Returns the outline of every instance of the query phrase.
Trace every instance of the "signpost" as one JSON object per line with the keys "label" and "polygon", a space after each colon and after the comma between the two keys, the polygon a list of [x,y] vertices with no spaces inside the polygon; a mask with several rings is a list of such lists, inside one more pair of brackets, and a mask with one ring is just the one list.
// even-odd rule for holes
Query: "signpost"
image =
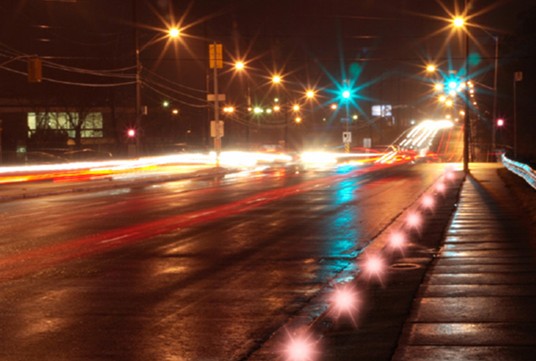
{"label": "signpost", "polygon": [[342,140],[344,144],[346,154],[347,153],[348,153],[350,149],[350,145],[352,141],[352,133],[349,131],[343,131],[342,134]]}
{"label": "signpost", "polygon": [[[221,138],[223,135],[223,121],[220,122],[219,117],[219,102],[225,99],[225,95],[218,93],[218,69],[223,68],[223,53],[222,44],[214,42],[213,44],[209,44],[209,68],[213,69],[214,93],[207,96],[207,101],[214,101],[214,120],[211,124],[211,136],[214,137],[214,149],[216,153],[216,166],[219,166],[219,162],[221,150]],[[212,95],[213,100],[210,99]]]}

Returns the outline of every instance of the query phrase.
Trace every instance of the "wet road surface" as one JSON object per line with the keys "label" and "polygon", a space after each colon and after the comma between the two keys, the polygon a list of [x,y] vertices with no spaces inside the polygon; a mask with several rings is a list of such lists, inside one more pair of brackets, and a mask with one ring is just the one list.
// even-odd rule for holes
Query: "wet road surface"
{"label": "wet road surface", "polygon": [[306,172],[299,174],[277,172],[203,180],[180,181],[142,187],[5,202],[1,204],[0,247],[0,360],[244,360],[340,272],[354,268],[354,258],[373,238],[443,173],[444,164],[424,164],[363,172],[352,169],[329,173]]}

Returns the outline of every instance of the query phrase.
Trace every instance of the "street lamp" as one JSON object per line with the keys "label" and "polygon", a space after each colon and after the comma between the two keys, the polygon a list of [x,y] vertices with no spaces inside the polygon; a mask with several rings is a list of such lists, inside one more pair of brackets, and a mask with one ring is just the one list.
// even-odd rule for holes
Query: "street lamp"
{"label": "street lamp", "polygon": [[[470,131],[469,102],[469,88],[467,85],[465,88],[465,112],[464,117],[463,140],[463,169],[465,173],[469,173],[469,151]],[[467,30],[465,27],[465,18],[460,16],[453,17],[452,23],[455,28],[461,29],[465,30],[465,62],[466,82],[469,78],[469,36]],[[465,8],[467,12],[467,0],[465,0]]]}
{"label": "street lamp", "polygon": [[[348,88],[341,90],[340,97],[345,109],[345,118],[344,116],[345,124],[345,130],[343,133],[343,141],[346,154],[349,153],[350,149],[351,141],[351,135],[349,127],[350,123],[349,112],[350,102],[352,99],[352,90]],[[347,84],[347,81],[343,82]]]}
{"label": "street lamp", "polygon": [[[136,139],[136,155],[139,155],[141,151],[141,118],[142,114],[141,103],[141,75],[142,67],[140,57],[141,52],[145,49],[159,40],[166,38],[171,39],[177,39],[180,35],[180,31],[178,28],[174,27],[167,29],[167,35],[163,36],[155,36],[141,47],[140,46],[138,28],[135,23],[135,31],[134,35],[135,39],[135,64],[136,70],[135,82],[136,86],[135,97],[135,111],[136,113],[135,122],[137,133],[135,135]],[[136,7],[134,3],[134,20],[136,23]]]}
{"label": "street lamp", "polygon": [[457,16],[453,18],[452,22],[455,28],[464,28],[465,24],[465,20],[464,17],[460,16]]}
{"label": "street lamp", "polygon": [[[288,149],[289,133],[288,135],[289,131],[288,116],[287,111],[284,111],[284,148],[286,150]],[[282,82],[282,76],[278,74],[273,74],[271,78],[271,81],[274,86],[278,86],[283,83]],[[281,110],[281,106],[277,105],[276,103],[273,110],[277,112]],[[277,97],[274,101],[278,104],[279,100]],[[285,107],[285,105],[282,106]]]}
{"label": "street lamp", "polygon": [[237,61],[234,66],[235,68],[235,70],[241,71],[245,69],[245,63],[242,61]]}
{"label": "street lamp", "polygon": [[[497,110],[498,78],[498,69],[499,47],[499,39],[497,35],[492,35],[493,39],[495,44],[494,65],[493,93],[493,100],[492,119],[493,117],[492,124],[492,152],[496,153],[495,152],[496,144],[496,128],[494,124],[496,120],[497,114]],[[485,31],[489,36],[491,34],[486,31]]]}
{"label": "street lamp", "polygon": [[174,39],[179,37],[180,35],[180,29],[176,27],[173,27],[169,29],[168,33],[169,37]]}
{"label": "street lamp", "polygon": [[313,88],[308,88],[305,93],[306,100],[309,104],[309,115],[310,113],[309,129],[312,129],[312,134],[316,136],[316,132],[315,111],[315,105],[317,93],[317,90]]}
{"label": "street lamp", "polygon": [[282,77],[280,75],[276,74],[272,76],[272,83],[275,84],[281,84],[282,80]]}
{"label": "street lamp", "polygon": [[[251,130],[251,126],[252,118],[251,120],[252,110],[251,93],[249,80],[246,76],[245,83],[246,81],[246,109],[248,109],[246,116],[247,117],[246,122],[246,144],[249,150],[250,144]],[[239,76],[241,84],[243,84],[244,79],[242,76],[246,69],[246,63],[242,60],[236,60],[234,64],[234,69]]]}

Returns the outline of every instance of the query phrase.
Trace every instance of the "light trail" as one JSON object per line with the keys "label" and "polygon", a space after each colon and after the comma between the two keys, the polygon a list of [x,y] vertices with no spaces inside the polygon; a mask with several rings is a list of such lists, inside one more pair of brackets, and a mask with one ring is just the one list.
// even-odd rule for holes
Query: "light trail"
{"label": "light trail", "polygon": [[291,196],[315,190],[319,187],[327,186],[343,180],[390,167],[386,165],[377,164],[366,168],[362,168],[343,174],[338,174],[318,179],[314,179],[298,184],[281,188],[264,191],[239,200],[212,207],[184,213],[178,215],[125,227],[102,232],[77,239],[69,240],[58,244],[40,247],[13,254],[0,259],[0,280],[17,278],[60,263],[88,257],[97,254],[140,242],[158,235],[172,232],[181,229],[219,220],[231,216],[247,212],[269,203]]}

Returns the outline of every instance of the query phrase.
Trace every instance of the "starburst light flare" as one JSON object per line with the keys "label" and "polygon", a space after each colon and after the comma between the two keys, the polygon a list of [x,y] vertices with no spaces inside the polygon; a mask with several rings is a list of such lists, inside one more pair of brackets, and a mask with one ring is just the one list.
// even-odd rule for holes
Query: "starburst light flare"
{"label": "starburst light flare", "polygon": [[407,217],[406,222],[406,223],[410,228],[415,229],[419,228],[422,222],[422,219],[420,215],[416,212],[410,212]]}
{"label": "starburst light flare", "polygon": [[392,249],[402,250],[407,244],[407,239],[405,235],[401,232],[399,231],[400,232],[395,232],[390,235],[389,243],[389,247]]}
{"label": "starburst light flare", "polygon": [[382,277],[385,271],[386,267],[386,262],[380,255],[376,254],[371,254],[365,256],[361,264],[361,267],[365,276],[370,280],[375,279],[381,283],[382,283]]}
{"label": "starburst light flare", "polygon": [[288,335],[288,339],[286,344],[283,350],[283,356],[285,361],[313,361],[317,360],[318,353],[318,341],[314,340],[312,336],[306,332],[300,332],[296,335]]}
{"label": "starburst light flare", "polygon": [[430,210],[434,208],[435,202],[432,196],[430,195],[426,195],[422,198],[421,203],[421,204],[424,208]]}
{"label": "starburst light flare", "polygon": [[354,316],[357,311],[360,302],[359,297],[359,293],[355,289],[355,288],[349,285],[339,285],[335,287],[335,288],[330,298],[330,302],[331,306],[336,318],[339,319],[345,316],[350,318],[353,324],[355,325],[355,320]]}
{"label": "starburst light flare", "polygon": [[445,192],[446,188],[445,184],[442,182],[440,182],[436,184],[435,189],[437,192],[443,194]]}

